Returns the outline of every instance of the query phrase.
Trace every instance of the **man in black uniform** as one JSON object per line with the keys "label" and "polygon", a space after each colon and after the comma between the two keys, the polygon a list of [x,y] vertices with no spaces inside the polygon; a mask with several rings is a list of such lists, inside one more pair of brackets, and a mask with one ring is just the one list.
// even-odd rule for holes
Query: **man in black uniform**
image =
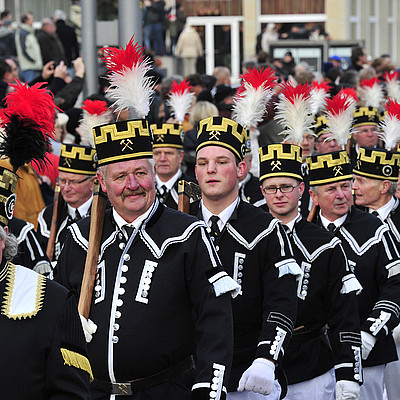
{"label": "man in black uniform", "polygon": [[[400,201],[394,196],[396,192],[399,173],[400,157],[400,153],[377,148],[373,149],[360,147],[359,149],[357,161],[353,170],[354,178],[353,188],[354,192],[356,205],[364,208],[372,214],[377,216],[388,225],[391,232],[397,243],[400,244]],[[385,371],[385,384],[388,400],[393,400],[397,399],[400,393],[400,360],[387,364]],[[397,326],[393,331],[398,357],[400,354],[400,326]]]}
{"label": "man in black uniform", "polygon": [[5,168],[0,168],[0,290],[2,307],[0,316],[1,348],[1,362],[0,389],[2,398],[19,400],[34,399],[75,399],[90,400],[89,381],[91,373],[84,336],[78,314],[75,296],[64,288],[29,269],[11,262],[17,251],[18,241],[12,234],[8,234],[8,222],[12,216],[17,175]]}
{"label": "man in black uniform", "polygon": [[154,136],[153,151],[153,159],[155,160],[156,176],[156,184],[157,196],[160,202],[171,208],[178,209],[178,184],[179,180],[194,181],[190,177],[184,174],[181,170],[181,164],[184,156],[182,136],[183,132],[182,125],[169,123],[163,123],[161,124],[152,124],[151,127]]}
{"label": "man in black uniform", "polygon": [[301,270],[293,258],[286,235],[278,221],[262,210],[240,199],[238,195],[238,179],[244,175],[246,169],[244,163],[246,133],[243,127],[233,120],[222,117],[211,117],[200,121],[197,139],[197,153],[196,176],[202,191],[202,199],[200,203],[193,203],[191,212],[207,223],[223,266],[232,277],[242,286],[240,295],[232,301],[234,324],[234,355],[231,377],[228,387],[228,399],[263,399],[270,394],[270,398],[279,398],[280,388],[275,378],[279,376],[281,359],[291,336],[296,313],[296,278],[301,275]]}
{"label": "man in black uniform", "polygon": [[[171,400],[182,399],[224,399],[232,357],[232,317],[229,292],[239,290],[239,286],[222,269],[205,230],[205,223],[161,204],[156,197],[151,131],[146,120],[129,120],[95,127],[94,132],[99,168],[98,178],[113,207],[105,212],[90,320],[86,322],[93,340],[87,345],[95,379],[92,388],[92,399],[114,399],[116,394],[126,395],[127,399]],[[55,279],[70,288],[80,289],[88,242],[90,222],[88,218],[72,225],[58,262]],[[196,371],[193,370],[193,354],[196,358]],[[93,323],[98,326],[95,334]]]}
{"label": "man in black uniform", "polygon": [[385,364],[397,359],[396,349],[391,332],[399,323],[400,309],[400,295],[399,254],[391,234],[387,225],[374,216],[359,210],[351,205],[352,195],[352,175],[347,151],[340,151],[307,158],[307,165],[309,170],[311,194],[314,203],[321,208],[316,218],[316,223],[328,230],[332,231],[341,241],[350,265],[363,288],[361,292],[357,297],[358,301],[361,329],[364,384],[361,388],[360,400],[373,399],[383,399],[383,376]]}
{"label": "man in black uniform", "polygon": [[[67,235],[67,227],[90,214],[91,206],[93,197],[92,193],[96,170],[96,163],[94,159],[95,150],[89,147],[72,144],[62,144],[60,154],[58,183],[61,195],[59,201],[63,202],[57,222],[58,227],[55,240],[53,260],[57,260]],[[50,236],[54,204],[51,204],[43,209],[38,217],[38,234],[42,248],[46,250],[48,240]]]}
{"label": "man in black uniform", "polygon": [[[298,210],[298,203],[305,189],[302,173],[302,150],[299,146],[287,144],[272,144],[259,149],[260,157],[260,180],[263,192],[271,214],[280,220],[287,232],[296,260],[304,272],[303,279],[299,282],[297,291],[298,301],[298,312],[293,336],[283,358],[282,364],[288,380],[288,391],[286,400],[304,398],[311,400],[333,399],[335,392],[335,374],[336,376],[336,399],[358,399],[362,377],[361,370],[361,339],[356,294],[361,288],[359,283],[349,268],[340,240],[330,233],[305,220]],[[329,326],[331,343],[327,337],[326,326]]]}

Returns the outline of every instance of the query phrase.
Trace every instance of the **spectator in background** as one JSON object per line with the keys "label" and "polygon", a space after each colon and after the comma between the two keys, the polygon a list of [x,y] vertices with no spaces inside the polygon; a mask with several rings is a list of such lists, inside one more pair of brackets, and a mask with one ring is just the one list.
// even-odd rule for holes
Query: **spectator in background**
{"label": "spectator in background", "polygon": [[186,17],[181,3],[176,3],[175,7],[171,7],[170,13],[168,17],[168,26],[170,37],[170,54],[173,55],[178,38],[183,30],[185,26],[186,22]]}
{"label": "spectator in background", "polygon": [[35,35],[35,32],[33,27],[34,17],[32,13],[29,12],[21,16],[21,24],[17,29],[15,35],[15,42],[17,54],[21,72],[24,80],[27,82],[31,81],[39,75],[43,66],[41,52],[39,43]]}
{"label": "spectator in background", "polygon": [[79,57],[79,46],[76,33],[74,28],[66,24],[66,15],[64,11],[59,9],[55,11],[53,16],[56,26],[56,31],[57,35],[63,46],[66,60],[66,64],[69,69],[72,68],[72,61]]}
{"label": "spectator in background", "polygon": [[49,18],[44,18],[42,21],[42,25],[41,29],[36,32],[36,36],[40,46],[43,64],[45,64],[50,61],[54,61],[56,66],[62,61],[66,62],[66,59],[63,46],[58,37],[56,33],[56,26],[54,22]]}
{"label": "spectator in background", "polygon": [[296,65],[294,58],[291,51],[287,51],[284,55],[283,59],[282,60],[282,66],[281,70],[285,76],[285,80],[290,75],[294,76],[294,69]]}
{"label": "spectator in background", "polygon": [[0,15],[0,54],[4,56],[12,56],[10,55],[16,56],[15,40],[14,35],[14,31],[12,28],[12,21],[13,23],[11,12],[5,9]]}
{"label": "spectator in background", "polygon": [[144,43],[147,50],[152,49],[156,55],[165,55],[166,51],[164,38],[165,32],[165,2],[162,0],[144,0],[143,3],[145,7],[144,22]]}
{"label": "spectator in background", "polygon": [[229,68],[225,66],[216,66],[213,71],[213,75],[216,79],[214,86],[224,85],[229,86],[231,85],[231,72]]}
{"label": "spectator in background", "polygon": [[197,72],[196,65],[198,57],[201,57],[203,54],[203,46],[199,35],[195,29],[191,25],[186,25],[179,37],[175,49],[175,55],[181,58],[183,62],[183,75],[186,77]]}
{"label": "spectator in background", "polygon": [[351,64],[349,68],[349,69],[354,70],[358,72],[362,69],[366,67],[368,64],[368,59],[367,54],[364,48],[360,46],[357,46],[352,48],[351,53],[351,59],[350,57]]}
{"label": "spectator in background", "polygon": [[236,93],[236,89],[232,88],[231,86],[225,85],[217,85],[216,88],[216,92],[214,97],[216,106],[217,106],[219,112],[219,116],[224,117],[230,118],[232,113],[233,101],[233,97]]}
{"label": "spectator in background", "polygon": [[279,36],[277,31],[276,26],[274,23],[268,23],[266,27],[265,27],[261,37],[261,50],[269,54],[269,50],[270,42],[278,40]]}

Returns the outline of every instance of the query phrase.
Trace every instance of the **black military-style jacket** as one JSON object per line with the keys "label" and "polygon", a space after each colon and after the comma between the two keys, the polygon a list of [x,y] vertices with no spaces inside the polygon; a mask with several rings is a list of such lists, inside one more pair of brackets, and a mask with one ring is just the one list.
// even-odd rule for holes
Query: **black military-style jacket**
{"label": "black military-style jacket", "polygon": [[[394,240],[387,225],[377,218],[352,206],[345,221],[335,234],[341,241],[347,257],[350,267],[354,272],[363,289],[357,297],[361,326],[361,330],[366,331],[376,337],[377,341],[367,359],[363,361],[363,366],[368,367],[387,363],[398,359],[391,331],[398,325],[400,318],[400,263],[399,254]],[[318,214],[316,218],[317,224],[322,225]]]}
{"label": "black military-style jacket", "polygon": [[[362,381],[361,367],[361,340],[356,293],[361,287],[354,275],[350,270],[340,240],[329,232],[305,220],[299,214],[292,231],[288,235],[296,259],[304,274],[298,285],[297,293],[298,299],[298,308],[294,334],[283,359],[283,367],[287,376],[289,385],[312,379],[326,372],[335,367],[336,380]],[[330,336],[330,342],[325,334],[326,326],[329,326]]]}
{"label": "black military-style jacket", "polygon": [[[241,285],[241,294],[232,300],[232,304],[234,323],[234,355],[228,391],[236,391],[239,380],[245,370],[251,365],[255,358],[262,357],[280,362],[290,340],[296,315],[297,302],[296,297],[296,281],[297,273],[301,274],[290,250],[288,239],[278,220],[259,208],[239,200],[238,205],[216,241],[214,242],[223,266],[227,273]],[[191,212],[202,219],[200,202],[192,203]]]}
{"label": "black military-style jacket", "polygon": [[[88,345],[89,355],[95,378],[109,382],[124,382],[151,376],[180,362],[195,353],[197,372],[192,392],[194,399],[209,399],[211,391],[218,393],[227,382],[232,358],[232,316],[229,294],[217,293],[218,281],[223,277],[234,283],[221,268],[219,261],[210,241],[202,221],[162,205],[156,200],[149,215],[142,224],[139,230],[135,230],[127,240],[123,227],[120,231],[112,216],[112,209],[106,210],[90,319],[99,327]],[[87,218],[70,227],[70,233],[65,243],[57,264],[55,279],[68,288],[80,289],[88,242],[90,222]],[[226,398],[223,390],[220,398]]]}
{"label": "black military-style jacket", "polygon": [[[64,201],[63,207],[61,209],[59,217],[59,227],[56,236],[54,248],[54,253],[53,259],[57,260],[60,254],[63,245],[67,236],[68,231],[68,227],[74,222],[72,217],[68,213],[67,205]],[[51,223],[52,219],[53,211],[53,204],[50,204],[43,209],[40,213],[38,217],[38,223],[37,232],[39,239],[42,248],[47,249],[47,243],[50,236]],[[86,216],[90,215],[90,207],[88,213]]]}
{"label": "black military-style jacket", "polygon": [[261,191],[260,187],[260,183],[258,178],[254,176],[249,172],[239,186],[239,196],[242,201],[247,202],[256,206],[256,207],[260,207],[266,211],[268,211],[268,207]]}
{"label": "black military-style jacket", "polygon": [[34,225],[23,220],[14,217],[8,222],[9,231],[18,239],[18,253],[13,259],[13,264],[21,265],[39,272],[44,269],[50,271],[51,269],[50,262],[45,252],[40,243],[39,237],[34,229]]}
{"label": "black military-style jacket", "polygon": [[[33,399],[37,400],[48,399],[60,400],[69,399],[90,400],[89,379],[91,371],[87,355],[87,348],[80,320],[78,314],[75,296],[60,285],[29,269],[18,265],[6,264],[7,272],[4,279],[0,280],[0,294],[2,306],[0,318],[1,351],[0,364],[1,372],[0,376],[1,398],[5,399],[22,400]],[[0,270],[4,271],[2,263]]]}
{"label": "black military-style jacket", "polygon": [[159,198],[160,203],[164,204],[169,207],[176,210],[178,209],[178,184],[180,180],[184,180],[188,182],[196,182],[193,178],[186,174],[182,173],[180,177],[178,177],[178,178],[171,189],[171,190],[167,191],[167,193],[161,194],[161,193],[157,187],[156,193],[158,200]]}

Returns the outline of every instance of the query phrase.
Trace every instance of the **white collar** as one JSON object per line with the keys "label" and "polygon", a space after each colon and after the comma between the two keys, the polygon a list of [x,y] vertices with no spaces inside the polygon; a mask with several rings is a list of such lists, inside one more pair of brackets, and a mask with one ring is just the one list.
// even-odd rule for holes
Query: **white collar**
{"label": "white collar", "polygon": [[369,212],[370,213],[372,213],[374,211],[378,212],[379,216],[379,218],[383,221],[385,221],[387,218],[390,212],[393,208],[396,203],[396,201],[394,197],[391,197],[390,201],[388,202],[383,206],[376,210],[371,209],[370,207]]}
{"label": "white collar", "polygon": [[73,218],[75,218],[76,212],[77,209],[82,218],[86,217],[88,213],[90,207],[92,203],[93,198],[93,194],[87,201],[77,208],[74,208],[67,204],[67,211],[69,215]]}
{"label": "white collar", "polygon": [[127,225],[137,230],[145,219],[147,218],[154,207],[154,203],[153,204],[146,212],[138,217],[133,221],[131,223],[127,223],[122,216],[119,215],[116,211],[114,207],[113,206],[113,211],[112,209],[114,219],[117,225],[120,229],[124,226]]}
{"label": "white collar", "polygon": [[164,185],[166,186],[168,191],[170,191],[174,185],[177,180],[179,179],[182,174],[182,172],[179,168],[177,172],[172,178],[171,177],[168,181],[164,182],[159,178],[157,174],[156,175],[156,180],[157,188],[159,189]]}
{"label": "white collar", "polygon": [[347,213],[343,216],[333,221],[330,221],[321,214],[321,210],[319,214],[319,215],[324,228],[327,230],[328,230],[328,225],[332,223],[334,224],[336,228],[340,227],[343,224],[347,217]]}
{"label": "white collar", "polygon": [[290,232],[292,232],[294,228],[295,222],[296,224],[298,217],[299,219],[300,214],[298,213],[295,218],[294,218],[290,221],[289,222],[284,224],[281,222],[282,225],[284,225],[289,228]]}
{"label": "white collar", "polygon": [[[220,230],[221,231],[222,231],[235,209],[239,201],[239,197],[237,197],[234,202],[224,209],[221,213],[217,215],[219,219],[217,223]],[[214,214],[211,213],[204,205],[203,201],[201,199],[201,208],[203,219],[211,228],[211,223],[210,219]]]}

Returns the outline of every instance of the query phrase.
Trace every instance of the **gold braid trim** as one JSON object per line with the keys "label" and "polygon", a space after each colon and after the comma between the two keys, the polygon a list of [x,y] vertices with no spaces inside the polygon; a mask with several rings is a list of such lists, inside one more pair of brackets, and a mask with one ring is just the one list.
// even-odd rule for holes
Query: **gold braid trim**
{"label": "gold braid trim", "polygon": [[90,378],[91,383],[94,379],[90,363],[87,357],[83,356],[83,355],[73,351],[63,348],[60,349],[63,358],[64,360],[64,365],[66,365],[74,367],[82,370],[88,373]]}
{"label": "gold braid trim", "polygon": [[16,266],[10,262],[7,262],[8,267],[7,280],[6,288],[1,313],[11,319],[22,319],[30,318],[34,316],[42,309],[45,291],[46,281],[46,277],[38,274],[36,287],[35,306],[33,311],[26,313],[22,313],[14,315],[10,315],[11,303],[14,292],[16,271]]}

